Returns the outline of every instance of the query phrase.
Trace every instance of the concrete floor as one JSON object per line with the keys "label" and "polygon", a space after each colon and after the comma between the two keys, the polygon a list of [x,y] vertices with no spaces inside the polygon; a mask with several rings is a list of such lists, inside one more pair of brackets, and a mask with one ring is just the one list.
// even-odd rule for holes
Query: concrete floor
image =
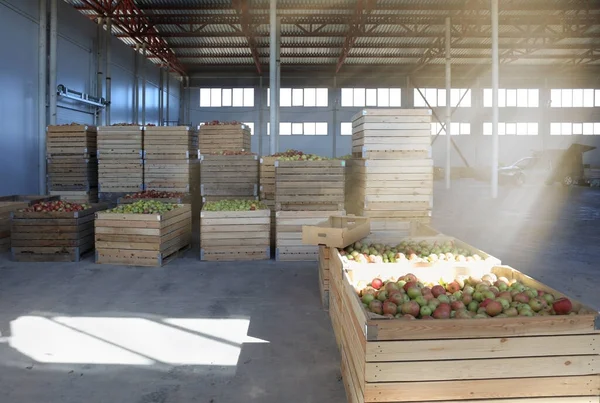
{"label": "concrete floor", "polygon": [[[191,254],[160,269],[98,266],[90,260],[80,264],[19,264],[11,262],[6,255],[0,257],[0,403],[182,403],[186,402],[219,403],[250,402],[275,403],[346,402],[339,370],[339,358],[327,314],[319,306],[316,265],[312,263],[279,263],[275,262],[218,264],[199,263]],[[587,188],[502,189],[499,200],[490,200],[487,184],[458,180],[450,192],[436,187],[433,227],[462,239],[500,258],[506,263],[594,306],[600,307],[600,264],[600,190]]]}

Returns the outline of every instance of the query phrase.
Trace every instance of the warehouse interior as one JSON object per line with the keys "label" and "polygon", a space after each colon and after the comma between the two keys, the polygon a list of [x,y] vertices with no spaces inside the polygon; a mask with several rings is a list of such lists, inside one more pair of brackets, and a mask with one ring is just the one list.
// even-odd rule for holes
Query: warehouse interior
{"label": "warehouse interior", "polygon": [[[0,195],[46,194],[46,126],[74,123],[99,126],[123,123],[196,128],[212,121],[239,122],[251,127],[251,151],[262,157],[292,149],[336,159],[352,153],[352,117],[365,108],[431,108],[432,166],[452,173],[434,182],[431,226],[483,250],[532,277],[591,306],[600,307],[598,261],[600,194],[595,187],[526,184],[517,188],[489,183],[494,161],[501,167],[546,150],[565,150],[575,143],[599,148],[583,153],[585,172],[600,172],[600,0],[585,0],[0,0],[0,108]],[[223,402],[353,402],[347,397],[331,322],[321,306],[315,262],[199,262],[195,250],[160,269],[95,264],[93,258],[77,263],[15,263],[9,253],[0,255],[0,403],[134,402],[138,403]],[[494,125],[493,5],[498,6],[498,125]],[[270,87],[274,76],[280,90],[273,108]],[[596,398],[595,389],[574,403]],[[446,141],[445,122],[450,122],[450,141]],[[544,396],[531,403],[550,403]]]}

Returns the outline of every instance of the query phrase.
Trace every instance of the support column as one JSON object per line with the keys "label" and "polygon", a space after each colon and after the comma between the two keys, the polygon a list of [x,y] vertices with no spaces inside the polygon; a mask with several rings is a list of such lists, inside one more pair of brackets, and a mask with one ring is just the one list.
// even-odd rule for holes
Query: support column
{"label": "support column", "polygon": [[[99,99],[104,97],[103,89],[104,85],[104,73],[103,75],[104,67],[104,47],[105,43],[104,38],[104,31],[103,27],[104,21],[102,17],[98,18],[97,36],[96,40],[97,44],[97,53],[96,57],[97,69],[96,91],[96,95]],[[103,109],[100,109],[97,115],[96,122],[97,125],[102,125],[104,113]]]}
{"label": "support column", "polygon": [[49,68],[49,102],[50,108],[49,125],[56,125],[57,113],[57,10],[57,0],[51,0],[50,19],[50,45]]}
{"label": "support column", "polygon": [[39,71],[38,76],[38,164],[39,186],[39,194],[46,194],[46,139],[47,107],[46,103],[47,93],[47,7],[47,0],[39,0],[39,13],[38,54]]}
{"label": "support column", "polygon": [[269,141],[270,145],[269,150],[271,155],[277,152],[277,147],[279,131],[278,117],[279,101],[279,93],[277,71],[277,50],[278,46],[277,39],[277,23],[276,0],[270,0],[270,27],[269,76],[270,98],[270,137]]}
{"label": "support column", "polygon": [[164,94],[164,72],[162,68],[163,67],[159,68],[159,87],[158,108],[158,126],[162,126],[163,122],[163,118]]}
{"label": "support column", "polygon": [[142,107],[141,116],[141,125],[146,125],[146,45],[145,42],[142,46],[142,52],[143,52],[141,64],[142,64],[142,96],[141,103],[142,101],[141,109]]}
{"label": "support column", "polygon": [[133,121],[135,124],[139,124],[139,106],[140,101],[139,86],[139,53],[140,47],[137,43],[135,47],[134,66],[134,96],[133,117]]}
{"label": "support column", "polygon": [[446,189],[450,189],[451,185],[451,117],[452,113],[451,98],[451,47],[450,49],[451,41],[451,21],[450,17],[446,17],[445,22],[446,26],[445,53],[445,76],[446,98],[446,109],[445,124],[446,128],[445,155],[445,181]]}
{"label": "support column", "polygon": [[105,125],[107,126],[111,125],[111,67],[112,61],[111,48],[112,26],[112,21],[110,17],[108,17],[106,23],[106,64],[106,97],[105,120]]}
{"label": "support column", "polygon": [[259,77],[258,102],[258,120],[254,135],[258,137],[258,155],[261,156],[263,155],[263,138],[266,134],[266,131],[263,131],[263,118],[264,110],[263,112],[264,98],[263,78],[262,74]]}
{"label": "support column", "polygon": [[275,147],[276,152],[279,152],[280,146],[280,111],[281,69],[280,45],[281,43],[281,17],[278,16],[276,20],[276,64],[277,68],[276,79],[276,91],[277,95],[276,114],[276,119],[277,135],[275,138],[276,149]]}
{"label": "support column", "polygon": [[[337,119],[337,108],[338,106],[336,101],[334,100],[338,97],[333,97],[334,101],[332,107],[333,105],[332,112],[332,126],[333,124],[332,131],[332,157],[336,159],[337,153],[337,138],[339,130],[339,125]],[[337,94],[337,79],[334,75],[333,82],[333,90],[334,94]]]}
{"label": "support column", "polygon": [[498,120],[499,120],[498,94],[499,80],[499,62],[498,39],[498,10],[499,0],[491,0],[491,15],[492,37],[492,110],[492,137],[491,180],[492,198],[498,198],[498,175],[499,153]]}
{"label": "support column", "polygon": [[166,125],[169,125],[170,117],[170,72],[168,67],[167,66],[166,73],[166,109],[165,113],[166,119]]}

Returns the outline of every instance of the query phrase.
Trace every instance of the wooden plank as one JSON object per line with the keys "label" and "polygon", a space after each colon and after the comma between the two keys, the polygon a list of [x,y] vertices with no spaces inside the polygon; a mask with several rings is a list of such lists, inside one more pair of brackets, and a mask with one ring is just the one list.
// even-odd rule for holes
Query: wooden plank
{"label": "wooden plank", "polygon": [[598,354],[597,346],[600,341],[600,335],[593,334],[589,335],[551,336],[496,338],[473,338],[453,340],[414,340],[408,343],[402,341],[376,342],[367,342],[366,357],[366,362],[445,360],[478,359],[491,358],[540,357],[558,355],[589,355]]}
{"label": "wooden plank", "polygon": [[422,382],[405,382],[371,383],[367,384],[365,390],[365,402],[414,402],[447,401],[473,399],[534,398],[577,396],[597,396],[600,392],[600,376],[587,376],[498,379],[454,381],[433,381],[426,384]]}

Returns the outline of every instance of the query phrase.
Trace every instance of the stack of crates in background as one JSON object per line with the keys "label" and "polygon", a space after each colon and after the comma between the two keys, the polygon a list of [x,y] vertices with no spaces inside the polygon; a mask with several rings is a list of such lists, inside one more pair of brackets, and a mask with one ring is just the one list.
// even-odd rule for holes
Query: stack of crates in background
{"label": "stack of crates in background", "polygon": [[275,196],[275,162],[278,157],[268,156],[264,156],[260,158],[259,175],[259,199],[271,210],[271,250],[275,251],[275,238],[276,230],[275,225],[276,221]]}
{"label": "stack of crates in background", "polygon": [[197,189],[199,183],[198,132],[187,126],[145,126],[144,131],[144,190],[153,190],[169,192],[192,193]]}
{"label": "stack of crates in background", "polygon": [[388,242],[410,235],[411,221],[430,224],[433,203],[433,166],[431,140],[431,109],[364,109],[353,117],[352,152],[353,158],[348,161],[346,188],[346,209],[348,213],[371,218],[371,239],[375,240],[382,239]]}
{"label": "stack of crates in background", "polygon": [[72,123],[65,125],[52,125],[47,127],[46,153],[47,161],[47,188],[50,195],[59,196],[64,200],[80,203],[94,203],[98,201],[98,165],[96,157],[97,147],[97,131],[95,126],[81,125]]}
{"label": "stack of crates in background", "polygon": [[98,126],[98,148],[97,152],[99,184],[99,198],[103,201],[113,201],[127,193],[133,193],[143,190],[144,179],[143,158],[143,127],[136,124],[118,124],[110,126]]}
{"label": "stack of crates in background", "polygon": [[276,259],[281,261],[288,260],[298,260],[302,261],[317,260],[318,254],[318,246],[306,245],[302,243],[302,225],[315,225],[328,219],[331,215],[344,215],[345,160],[286,161],[278,160],[274,162],[275,170],[275,181]]}
{"label": "stack of crates in background", "polygon": [[210,154],[202,154],[200,157],[200,192],[204,201],[211,201],[233,199],[258,200],[259,165],[258,156],[249,152],[236,152],[236,154],[231,154],[225,150],[225,152]]}
{"label": "stack of crates in background", "polygon": [[200,153],[204,155],[216,152],[221,152],[225,150],[238,151],[251,151],[251,135],[250,128],[244,124],[236,122],[229,123],[225,122],[212,122],[199,126],[199,143]]}

